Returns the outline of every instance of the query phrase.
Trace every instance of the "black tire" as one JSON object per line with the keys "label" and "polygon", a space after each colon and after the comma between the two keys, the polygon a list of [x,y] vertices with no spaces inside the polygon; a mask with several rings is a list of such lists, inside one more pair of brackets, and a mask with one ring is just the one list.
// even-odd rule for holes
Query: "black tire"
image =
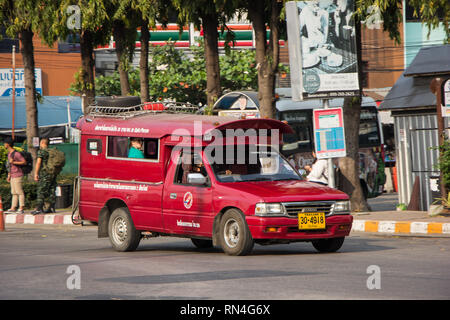
{"label": "black tire", "polygon": [[328,253],[335,252],[341,248],[344,242],[345,238],[346,237],[341,237],[337,238],[323,239],[312,241],[314,248],[320,252]]}
{"label": "black tire", "polygon": [[130,251],[134,251],[138,247],[141,237],[141,232],[135,229],[135,227],[127,208],[122,207],[120,208],[116,208],[111,215],[108,225],[108,233],[110,241],[114,249],[121,252]]}
{"label": "black tire", "polygon": [[141,104],[141,101],[139,97],[135,96],[121,96],[117,97],[101,97],[96,99],[96,101],[98,106],[111,107],[129,107],[139,105]]}
{"label": "black tire", "polygon": [[191,238],[191,240],[195,247],[196,247],[200,249],[212,248],[213,247],[213,243],[212,240],[200,239],[195,238]]}
{"label": "black tire", "polygon": [[220,222],[220,243],[224,252],[229,255],[238,256],[247,255],[253,249],[254,241],[244,217],[242,213],[236,209],[228,209],[223,215]]}

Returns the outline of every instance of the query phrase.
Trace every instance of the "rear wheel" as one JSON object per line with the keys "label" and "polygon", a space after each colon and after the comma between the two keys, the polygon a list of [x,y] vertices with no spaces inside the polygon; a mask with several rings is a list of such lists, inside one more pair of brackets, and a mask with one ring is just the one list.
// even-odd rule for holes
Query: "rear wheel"
{"label": "rear wheel", "polygon": [[312,241],[314,248],[320,252],[325,252],[329,253],[331,252],[335,252],[340,249],[343,244],[345,237],[341,237],[339,238],[323,239]]}
{"label": "rear wheel", "polygon": [[244,217],[241,212],[236,209],[229,209],[223,214],[220,224],[220,240],[221,246],[225,253],[229,255],[245,255],[251,252],[254,245],[254,241],[252,237],[249,229]]}
{"label": "rear wheel", "polygon": [[195,247],[200,248],[200,249],[209,248],[213,247],[213,243],[212,240],[201,239],[191,238],[191,240]]}
{"label": "rear wheel", "polygon": [[118,208],[113,211],[109,220],[108,229],[109,238],[112,245],[115,250],[123,252],[126,251],[134,251],[138,247],[141,237],[141,232],[136,230],[133,222],[127,208]]}

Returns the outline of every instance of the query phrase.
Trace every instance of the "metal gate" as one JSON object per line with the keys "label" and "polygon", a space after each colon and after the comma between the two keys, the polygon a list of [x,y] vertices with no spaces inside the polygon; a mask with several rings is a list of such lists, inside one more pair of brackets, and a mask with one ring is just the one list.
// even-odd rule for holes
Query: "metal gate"
{"label": "metal gate", "polygon": [[[420,210],[427,211],[430,206],[440,194],[436,189],[439,185],[439,171],[436,167],[439,158],[437,120],[436,114],[397,114],[393,112],[396,144],[396,159],[399,199],[399,203],[409,204],[413,187],[416,177],[419,177],[420,187]],[[450,121],[447,117],[445,121],[445,126],[449,134]]]}

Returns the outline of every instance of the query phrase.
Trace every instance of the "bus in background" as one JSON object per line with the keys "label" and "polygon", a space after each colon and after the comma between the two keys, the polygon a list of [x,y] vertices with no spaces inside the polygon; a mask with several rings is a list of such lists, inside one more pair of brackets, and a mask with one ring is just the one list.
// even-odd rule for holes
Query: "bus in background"
{"label": "bus in background", "polygon": [[[281,153],[287,157],[293,159],[297,168],[301,169],[313,162],[312,152],[314,148],[313,127],[313,109],[323,109],[322,99],[307,100],[299,102],[292,101],[290,94],[290,88],[277,89],[278,98],[276,102],[277,114],[277,119],[287,122],[295,133],[284,135]],[[383,133],[375,100],[369,97],[363,97],[360,119],[359,140],[360,172],[361,185],[366,198],[376,197],[382,193],[386,178],[384,170],[384,146]],[[243,118],[250,118],[259,117],[259,105],[256,92],[248,91],[231,92],[224,95],[215,103],[213,110],[213,114],[232,116]],[[343,107],[344,98],[329,99],[330,108]]]}
{"label": "bus in background", "polygon": [[[364,97],[361,110],[359,136],[360,176],[361,185],[366,198],[376,197],[382,193],[385,181],[384,164],[384,155],[383,136],[375,102],[372,98]],[[294,157],[295,162],[301,168],[312,163],[313,159],[311,154],[314,149],[313,130],[313,109],[322,108],[322,100],[311,100],[300,102],[295,102],[288,98],[280,98],[277,102],[278,119],[285,121],[291,126],[295,133],[285,136],[282,152],[286,157]],[[330,99],[330,108],[343,106],[343,98]]]}

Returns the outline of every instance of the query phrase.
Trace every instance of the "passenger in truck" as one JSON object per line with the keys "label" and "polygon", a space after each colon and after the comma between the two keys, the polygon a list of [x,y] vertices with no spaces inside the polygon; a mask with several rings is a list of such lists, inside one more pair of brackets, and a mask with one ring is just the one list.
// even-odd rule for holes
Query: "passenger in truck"
{"label": "passenger in truck", "polygon": [[142,150],[141,151],[143,143],[143,142],[141,138],[136,138],[132,137],[134,138],[130,138],[130,142],[131,146],[128,155],[129,158],[144,158],[144,154]]}

